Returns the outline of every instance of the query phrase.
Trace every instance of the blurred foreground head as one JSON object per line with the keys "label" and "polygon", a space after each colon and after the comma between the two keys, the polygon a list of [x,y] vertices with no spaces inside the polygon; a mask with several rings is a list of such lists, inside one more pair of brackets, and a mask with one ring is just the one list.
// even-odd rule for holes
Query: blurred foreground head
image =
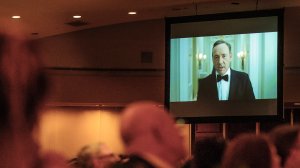
{"label": "blurred foreground head", "polygon": [[245,133],[238,136],[231,141],[225,151],[223,158],[222,164],[222,168],[280,168],[280,159],[277,154],[275,146],[270,142],[266,136],[262,135],[257,135],[249,133]]}
{"label": "blurred foreground head", "polygon": [[185,158],[186,154],[186,150],[183,144],[183,139],[179,132],[178,128],[176,126],[172,117],[162,108],[158,106],[158,104],[151,102],[138,102],[131,104],[123,111],[121,119],[121,136],[125,145],[125,149],[128,154],[137,156],[145,160],[155,167],[178,167],[180,161]]}
{"label": "blurred foreground head", "polygon": [[0,144],[1,148],[0,163],[0,167],[12,168],[17,167],[25,168],[26,167],[33,167],[36,163],[36,159],[38,154],[36,145],[32,137],[32,130],[37,121],[37,115],[38,108],[44,97],[46,90],[46,79],[34,42],[26,39],[18,33],[0,32],[0,110]]}
{"label": "blurred foreground head", "polygon": [[281,157],[281,165],[286,168],[286,163],[288,162],[292,162],[296,163],[296,160],[292,160],[297,154],[297,162],[299,167],[300,159],[300,126],[298,125],[292,126],[287,124],[283,124],[276,127],[271,130],[270,135],[271,139],[275,145],[277,149],[278,153]]}
{"label": "blurred foreground head", "polygon": [[23,127],[23,124],[28,125],[31,130],[36,121],[37,117],[37,110],[44,97],[46,90],[46,79],[38,53],[37,49],[33,41],[27,39],[16,33],[8,33],[0,32],[0,106],[1,110],[0,125],[1,132],[5,128],[11,128],[15,126]]}

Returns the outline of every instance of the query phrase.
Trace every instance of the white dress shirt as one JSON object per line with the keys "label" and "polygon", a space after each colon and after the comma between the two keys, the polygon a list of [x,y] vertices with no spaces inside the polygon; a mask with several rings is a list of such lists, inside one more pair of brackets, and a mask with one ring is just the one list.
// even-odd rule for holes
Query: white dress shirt
{"label": "white dress shirt", "polygon": [[[230,67],[225,74],[222,76],[227,75],[228,75],[228,81],[222,80],[218,82],[217,81],[218,96],[219,100],[228,100],[229,96],[230,84],[230,78],[231,72]],[[216,75],[217,78],[218,72],[216,72],[215,76]]]}

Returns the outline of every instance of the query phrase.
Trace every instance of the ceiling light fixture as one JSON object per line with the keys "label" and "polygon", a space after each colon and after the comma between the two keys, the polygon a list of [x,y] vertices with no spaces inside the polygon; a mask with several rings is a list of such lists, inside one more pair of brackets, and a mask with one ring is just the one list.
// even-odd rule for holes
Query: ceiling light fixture
{"label": "ceiling light fixture", "polygon": [[138,13],[134,11],[131,11],[127,13],[130,15],[136,15]]}
{"label": "ceiling light fixture", "polygon": [[76,19],[80,19],[81,17],[81,15],[74,15],[73,18]]}
{"label": "ceiling light fixture", "polygon": [[16,19],[20,19],[22,17],[18,15],[15,15],[10,18]]}

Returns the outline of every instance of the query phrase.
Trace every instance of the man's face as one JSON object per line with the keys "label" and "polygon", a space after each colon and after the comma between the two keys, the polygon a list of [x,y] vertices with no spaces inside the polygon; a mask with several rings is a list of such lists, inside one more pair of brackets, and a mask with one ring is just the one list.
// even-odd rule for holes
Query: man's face
{"label": "man's face", "polygon": [[230,63],[232,59],[232,56],[227,45],[224,43],[218,45],[213,48],[213,62],[215,70],[221,75],[224,75],[227,71],[230,66]]}

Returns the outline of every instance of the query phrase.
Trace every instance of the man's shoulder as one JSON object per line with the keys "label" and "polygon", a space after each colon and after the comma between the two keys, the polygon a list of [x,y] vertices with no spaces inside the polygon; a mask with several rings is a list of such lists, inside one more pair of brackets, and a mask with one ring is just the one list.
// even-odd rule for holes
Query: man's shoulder
{"label": "man's shoulder", "polygon": [[212,81],[214,79],[212,74],[209,74],[209,75],[203,78],[200,78],[199,81],[201,83],[206,83]]}
{"label": "man's shoulder", "polygon": [[233,75],[234,75],[238,77],[243,77],[246,78],[244,77],[248,78],[248,74],[244,72],[231,69],[232,76]]}

